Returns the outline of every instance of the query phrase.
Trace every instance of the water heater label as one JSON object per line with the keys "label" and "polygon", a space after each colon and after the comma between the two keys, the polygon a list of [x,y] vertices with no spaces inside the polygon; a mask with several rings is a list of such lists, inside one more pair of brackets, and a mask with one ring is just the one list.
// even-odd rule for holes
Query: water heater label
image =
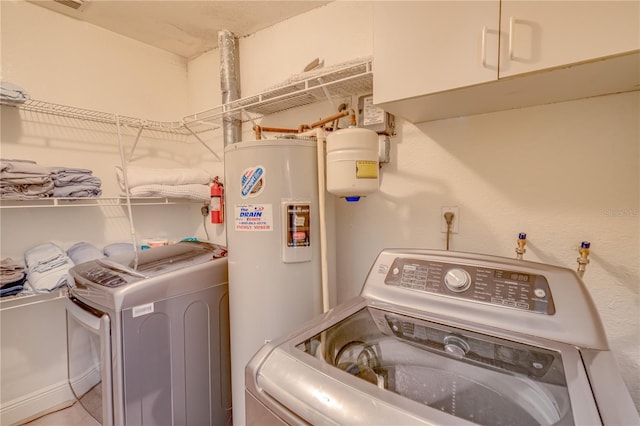
{"label": "water heater label", "polygon": [[282,231],[282,261],[285,263],[299,263],[312,261],[312,257],[311,212],[312,203],[309,201],[282,201],[281,210],[283,214]]}
{"label": "water heater label", "polygon": [[271,204],[244,204],[240,205],[235,205],[234,212],[234,226],[236,231],[273,231],[273,210]]}
{"label": "water heater label", "polygon": [[311,245],[310,234],[310,203],[305,204],[295,203],[293,204],[286,204],[286,241],[287,247],[308,247]]}
{"label": "water heater label", "polygon": [[259,165],[245,169],[241,178],[241,197],[244,198],[257,196],[264,190],[265,182],[265,167]]}

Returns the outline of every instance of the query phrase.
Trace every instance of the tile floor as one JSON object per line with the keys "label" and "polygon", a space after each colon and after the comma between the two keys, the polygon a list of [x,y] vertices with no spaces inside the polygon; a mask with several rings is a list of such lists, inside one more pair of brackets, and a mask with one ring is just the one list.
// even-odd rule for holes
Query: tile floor
{"label": "tile floor", "polygon": [[80,404],[77,402],[71,406],[43,416],[24,424],[30,426],[100,426],[100,423],[88,414]]}

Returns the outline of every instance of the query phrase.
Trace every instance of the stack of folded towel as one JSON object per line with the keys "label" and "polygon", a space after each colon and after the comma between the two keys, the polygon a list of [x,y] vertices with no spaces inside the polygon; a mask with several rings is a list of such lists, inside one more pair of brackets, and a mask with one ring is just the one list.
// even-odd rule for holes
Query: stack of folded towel
{"label": "stack of folded towel", "polygon": [[76,265],[93,260],[125,253],[133,253],[133,244],[121,242],[122,243],[113,243],[106,245],[102,251],[90,243],[86,242],[79,242],[74,244],[67,250],[67,254],[72,261]]}
{"label": "stack of folded towel", "polygon": [[98,259],[105,257],[102,251],[101,251],[93,245],[89,243],[85,242],[79,242],[74,244],[67,250],[67,254],[74,264],[79,264],[93,260]]}
{"label": "stack of folded towel", "polygon": [[48,169],[37,165],[35,161],[8,159],[0,159],[0,198],[4,199],[17,200],[31,199],[47,197],[53,195],[54,189],[54,184]]}
{"label": "stack of folded towel", "polygon": [[103,248],[103,253],[106,257],[110,257],[116,255],[124,253],[130,253],[134,251],[133,244],[129,243],[113,243],[108,245]]}
{"label": "stack of folded towel", "polygon": [[114,243],[106,245],[102,250],[87,242],[80,242],[73,244],[65,253],[56,243],[48,242],[36,246],[26,251],[24,257],[24,263],[19,263],[10,258],[0,259],[0,297],[15,295],[19,293],[25,294],[48,293],[66,285],[67,281],[68,270],[75,265],[93,260],[120,254],[133,252],[133,245],[129,243]]}
{"label": "stack of folded towel", "polygon": [[9,257],[4,259],[0,260],[0,297],[8,296],[17,294],[23,291],[26,279],[26,275],[23,265],[19,264]]}
{"label": "stack of folded towel", "polygon": [[100,178],[92,175],[92,171],[87,169],[68,167],[45,167],[38,165],[35,161],[18,159],[0,159],[0,198],[10,200],[23,200],[50,197],[69,197],[73,198],[90,197],[99,197],[102,193],[101,186],[102,182]]}
{"label": "stack of folded towel", "polygon": [[53,197],[99,197],[102,193],[101,186],[102,182],[100,178],[92,175],[92,171],[88,169],[67,167],[51,167],[50,170],[52,179],[54,183]]}
{"label": "stack of folded towel", "polygon": [[[209,173],[201,169],[188,169],[184,168],[164,169],[159,169],[135,167],[127,167],[127,178],[130,196],[137,197],[157,197],[180,198],[192,199],[200,201],[210,201],[210,185],[212,179]],[[125,189],[124,174],[121,167],[116,167],[117,180],[123,193],[126,193]]]}
{"label": "stack of folded towel", "polygon": [[16,85],[9,82],[1,81],[0,84],[0,102],[3,104],[7,104],[12,105],[17,104],[21,104],[28,100],[29,96],[27,92],[22,88]]}
{"label": "stack of folded towel", "polygon": [[27,268],[27,277],[30,287],[36,292],[49,292],[66,285],[67,272],[74,264],[61,248],[53,243],[49,242],[33,247],[25,252],[25,261]]}

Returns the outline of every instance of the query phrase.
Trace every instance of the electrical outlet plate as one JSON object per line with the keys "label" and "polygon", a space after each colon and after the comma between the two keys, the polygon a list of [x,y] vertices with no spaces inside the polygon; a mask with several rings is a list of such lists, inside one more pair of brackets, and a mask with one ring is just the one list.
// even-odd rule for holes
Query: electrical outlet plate
{"label": "electrical outlet plate", "polygon": [[451,233],[459,233],[460,214],[460,210],[458,206],[442,206],[441,209],[441,232],[446,233],[447,231],[447,224],[445,219],[444,214],[451,211],[454,215],[451,229]]}

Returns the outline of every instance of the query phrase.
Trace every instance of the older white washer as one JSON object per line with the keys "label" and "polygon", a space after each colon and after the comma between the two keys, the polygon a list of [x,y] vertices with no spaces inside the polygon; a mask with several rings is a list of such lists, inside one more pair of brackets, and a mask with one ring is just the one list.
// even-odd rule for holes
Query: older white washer
{"label": "older white washer", "polygon": [[263,346],[248,364],[246,371],[246,416],[248,425],[287,424],[423,424],[552,425],[640,424],[640,419],[610,351],[599,316],[583,283],[573,270],[536,263],[490,256],[423,250],[385,250],[378,257],[371,269],[360,295],[307,324],[297,331]]}

